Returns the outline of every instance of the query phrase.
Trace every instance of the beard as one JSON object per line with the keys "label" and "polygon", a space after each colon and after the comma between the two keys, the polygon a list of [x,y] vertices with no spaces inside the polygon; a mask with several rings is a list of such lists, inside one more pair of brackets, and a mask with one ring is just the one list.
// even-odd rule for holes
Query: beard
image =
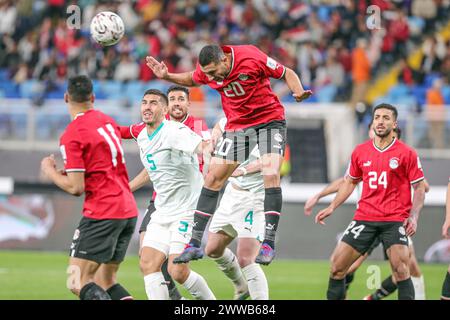
{"label": "beard", "polygon": [[384,132],[381,133],[378,133],[376,129],[375,131],[375,135],[381,138],[385,138],[385,137],[389,136],[393,129],[391,128],[386,129]]}

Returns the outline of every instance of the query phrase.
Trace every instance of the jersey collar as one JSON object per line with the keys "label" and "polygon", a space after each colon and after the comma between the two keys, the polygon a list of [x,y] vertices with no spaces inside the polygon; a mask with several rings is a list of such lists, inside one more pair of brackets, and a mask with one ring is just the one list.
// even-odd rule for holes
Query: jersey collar
{"label": "jersey collar", "polygon": [[164,119],[162,122],[151,135],[147,133],[147,134],[149,138],[149,140],[152,140],[161,129],[164,125],[165,121]]}
{"label": "jersey collar", "polygon": [[391,148],[397,140],[397,138],[394,138],[392,141],[386,148],[382,149],[378,148],[375,143],[375,139],[372,139],[372,143],[375,149],[380,152],[384,152]]}

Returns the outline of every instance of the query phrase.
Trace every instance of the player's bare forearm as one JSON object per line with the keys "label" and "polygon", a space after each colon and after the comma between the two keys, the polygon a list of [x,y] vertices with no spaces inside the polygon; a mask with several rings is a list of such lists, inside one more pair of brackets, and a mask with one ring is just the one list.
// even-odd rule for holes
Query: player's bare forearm
{"label": "player's bare forearm", "polygon": [[167,74],[164,78],[164,80],[183,86],[191,87],[195,86],[199,86],[193,81],[192,77],[193,75],[193,71],[189,72],[179,73],[167,73]]}
{"label": "player's bare forearm", "polygon": [[341,177],[333,181],[324,188],[318,195],[319,199],[320,199],[331,194],[333,194],[339,191],[340,186],[344,183],[344,177]]}
{"label": "player's bare forearm", "polygon": [[72,195],[77,196],[81,196],[84,192],[84,172],[70,172],[65,175],[60,172],[56,170],[48,170],[46,173],[49,178],[53,181],[53,183],[66,192]]}
{"label": "player's bare forearm", "polygon": [[305,91],[299,77],[298,76],[292,69],[288,68],[286,68],[284,79],[287,85],[293,94],[293,95],[297,102],[300,102],[309,97],[312,93],[310,90]]}
{"label": "player's bare forearm", "polygon": [[333,209],[334,210],[347,200],[348,198],[353,192],[355,188],[359,181],[351,178],[347,176],[344,180],[339,188],[339,189],[336,196],[330,204],[329,207]]}
{"label": "player's bare forearm", "polygon": [[419,217],[420,212],[423,207],[425,198],[425,184],[423,180],[413,185],[413,200],[410,215],[412,217],[417,221]]}
{"label": "player's bare forearm", "polygon": [[143,169],[138,175],[129,182],[129,186],[132,192],[133,192],[139,189],[150,182],[150,178],[146,170],[147,169]]}

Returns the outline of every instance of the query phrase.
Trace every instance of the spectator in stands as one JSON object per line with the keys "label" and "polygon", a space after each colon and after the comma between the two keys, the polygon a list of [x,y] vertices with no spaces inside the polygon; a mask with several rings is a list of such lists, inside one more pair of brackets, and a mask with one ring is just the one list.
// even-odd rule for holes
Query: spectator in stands
{"label": "spectator in stands", "polygon": [[442,85],[442,79],[436,79],[433,83],[432,87],[427,90],[426,97],[426,113],[428,121],[428,127],[429,139],[433,148],[441,149],[445,148],[445,133],[446,115],[446,111],[444,105],[444,99],[441,91]]}
{"label": "spectator in stands", "polygon": [[130,55],[126,54],[122,54],[119,64],[116,66],[114,74],[114,80],[124,82],[137,79],[139,75],[139,66],[136,62],[131,59]]}
{"label": "spectator in stands", "polygon": [[353,87],[351,100],[350,105],[354,111],[357,103],[361,102],[365,102],[365,97],[368,87],[371,74],[371,66],[366,53],[367,41],[361,38],[357,40],[356,48],[352,51],[352,75]]}

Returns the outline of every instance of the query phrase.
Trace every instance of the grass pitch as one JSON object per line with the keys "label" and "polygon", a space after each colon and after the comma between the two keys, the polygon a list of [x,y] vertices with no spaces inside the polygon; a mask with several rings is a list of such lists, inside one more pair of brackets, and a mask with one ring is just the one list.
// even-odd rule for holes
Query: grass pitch
{"label": "grass pitch", "polygon": [[[25,251],[0,251],[0,299],[21,300],[37,299],[54,300],[67,300],[77,299],[66,288],[67,275],[66,273],[68,257],[65,253],[55,252]],[[276,260],[269,266],[263,268],[269,281],[270,299],[303,300],[325,300],[328,281],[329,261],[280,260]],[[191,263],[192,269],[204,276],[210,287],[218,299],[233,299],[233,289],[231,283],[217,268],[214,262],[209,259],[205,259]],[[138,256],[128,256],[122,265],[118,277],[119,282],[137,299],[146,299],[143,280],[139,270]],[[369,266],[375,265],[380,267],[382,281],[390,272],[387,262],[381,261],[366,261],[358,271],[350,288],[348,299],[360,299],[373,291],[366,286],[371,274],[367,273]],[[448,265],[436,264],[420,264],[425,280],[427,299],[439,299],[443,281]],[[189,294],[181,287],[181,292],[185,297],[190,298]],[[389,299],[396,299],[398,294],[394,293]]]}

